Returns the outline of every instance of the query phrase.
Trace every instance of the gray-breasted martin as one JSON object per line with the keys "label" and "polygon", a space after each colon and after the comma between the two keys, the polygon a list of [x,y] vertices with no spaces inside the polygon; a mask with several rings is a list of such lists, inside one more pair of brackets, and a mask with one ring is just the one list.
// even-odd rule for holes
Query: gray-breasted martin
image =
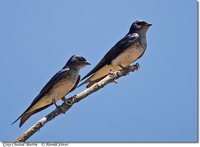
{"label": "gray-breasted martin", "polygon": [[141,57],[144,53],[147,46],[146,37],[146,33],[149,28],[151,25],[144,21],[139,21],[139,20],[134,22],[131,26],[129,31],[127,35],[114,45],[106,54],[101,60],[86,76],[81,79],[82,80],[86,79],[84,82],[79,85],[80,86],[86,83],[88,83],[87,88],[104,78],[106,76],[107,76],[110,71],[117,71],[124,67],[126,67]]}
{"label": "gray-breasted martin", "polygon": [[17,120],[12,123],[13,124],[18,120],[20,119],[20,122],[19,127],[21,127],[29,117],[38,112],[48,107],[53,104],[55,104],[57,107],[56,102],[56,101],[61,99],[70,92],[74,90],[77,86],[80,80],[79,70],[85,66],[90,64],[86,61],[86,59],[80,56],[75,56],[74,54],[68,61],[64,67],[53,76],[40,92],[36,98],[35,98],[31,104],[26,110]]}

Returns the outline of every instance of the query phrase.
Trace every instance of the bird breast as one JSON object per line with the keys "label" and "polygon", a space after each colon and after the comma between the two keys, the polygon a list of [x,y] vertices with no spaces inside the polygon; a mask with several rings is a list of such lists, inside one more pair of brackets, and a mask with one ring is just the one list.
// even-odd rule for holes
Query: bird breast
{"label": "bird breast", "polygon": [[49,94],[49,98],[52,99],[58,100],[65,96],[74,86],[79,75],[78,73],[74,72],[72,72],[70,76],[70,77],[69,79],[69,75],[64,78],[55,84],[52,88],[50,93]]}
{"label": "bird breast", "polygon": [[74,71],[74,73],[72,70],[72,72],[61,79],[61,80],[54,84],[55,85],[51,88],[50,92],[45,95],[35,104],[26,112],[31,112],[35,110],[43,107],[52,103],[54,99],[55,101],[59,100],[67,94],[68,94],[68,93],[73,87],[74,86],[79,75],[79,72],[78,71]]}
{"label": "bird breast", "polygon": [[48,97],[51,99],[59,100],[60,99],[66,95],[73,87],[75,82],[75,79],[66,80],[66,79],[64,80],[63,78],[63,80],[53,86],[51,92],[50,92]]}
{"label": "bird breast", "polygon": [[145,45],[141,45],[141,44],[142,43],[138,42],[136,43],[132,46],[131,46],[128,48],[113,60],[111,64],[114,66],[116,66],[121,65],[125,67],[132,63],[136,60],[141,56],[145,49]]}
{"label": "bird breast", "polygon": [[143,53],[146,47],[146,45],[141,45],[141,43],[140,42],[136,43],[132,46],[128,48],[114,59],[111,63],[110,65],[106,65],[96,72],[90,77],[90,81],[93,81],[107,75],[110,71],[117,71],[121,69],[122,68],[118,65],[120,65],[124,67],[125,67],[132,63],[140,57]]}

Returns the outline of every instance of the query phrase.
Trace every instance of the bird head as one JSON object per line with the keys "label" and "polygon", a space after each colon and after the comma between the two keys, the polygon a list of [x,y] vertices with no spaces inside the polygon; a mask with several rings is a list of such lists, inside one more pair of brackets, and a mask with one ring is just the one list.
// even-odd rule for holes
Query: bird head
{"label": "bird head", "polygon": [[67,67],[71,67],[75,68],[80,69],[86,66],[86,65],[90,65],[90,62],[89,64],[85,58],[81,56],[74,55],[69,59],[64,67],[64,68]]}
{"label": "bird head", "polygon": [[146,33],[149,28],[152,24],[150,24],[146,22],[141,20],[138,20],[134,22],[133,23],[131,26],[129,33],[138,33],[143,32],[141,33]]}

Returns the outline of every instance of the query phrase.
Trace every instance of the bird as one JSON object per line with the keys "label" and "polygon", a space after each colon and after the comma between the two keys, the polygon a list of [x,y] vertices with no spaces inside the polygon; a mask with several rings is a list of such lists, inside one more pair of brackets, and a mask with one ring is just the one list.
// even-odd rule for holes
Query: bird
{"label": "bird", "polygon": [[30,117],[34,114],[41,111],[50,106],[54,103],[57,108],[56,100],[57,101],[63,98],[69,93],[73,91],[77,86],[80,80],[80,76],[79,73],[80,69],[86,66],[91,64],[87,62],[85,58],[81,56],[73,55],[67,62],[64,67],[55,74],[47,83],[43,88],[25,111],[25,112],[20,115],[19,118],[12,123],[13,124],[19,120],[20,118],[20,122],[19,127],[21,127],[25,122]]}
{"label": "bird", "polygon": [[87,79],[78,86],[79,87],[84,84],[87,84],[87,88],[91,87],[93,84],[101,80],[105,77],[112,71],[117,71],[121,69],[125,68],[138,59],[143,55],[146,49],[147,45],[146,37],[146,33],[152,24],[146,22],[142,20],[135,20],[137,21],[133,22],[128,33],[110,49],[95,67],[87,74],[80,80],[82,81],[85,79]]}

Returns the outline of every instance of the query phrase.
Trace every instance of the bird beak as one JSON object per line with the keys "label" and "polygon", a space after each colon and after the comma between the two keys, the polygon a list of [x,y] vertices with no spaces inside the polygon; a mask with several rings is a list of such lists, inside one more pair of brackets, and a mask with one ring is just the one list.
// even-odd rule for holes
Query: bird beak
{"label": "bird beak", "polygon": [[147,24],[148,27],[152,26],[152,24]]}
{"label": "bird beak", "polygon": [[87,65],[91,65],[89,62],[85,61],[86,66]]}

